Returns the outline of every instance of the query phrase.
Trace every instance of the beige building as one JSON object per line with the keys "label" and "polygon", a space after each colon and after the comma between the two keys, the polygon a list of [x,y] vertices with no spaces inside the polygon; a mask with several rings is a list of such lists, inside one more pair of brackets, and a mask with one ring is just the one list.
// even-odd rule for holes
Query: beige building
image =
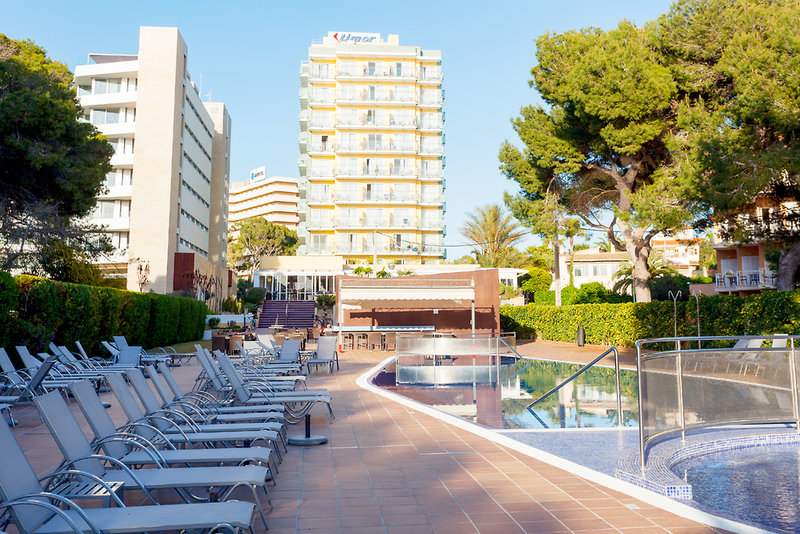
{"label": "beige building", "polygon": [[[75,81],[86,118],[96,126],[116,149],[111,161],[113,169],[106,179],[107,190],[99,199],[91,221],[106,226],[116,251],[98,266],[109,275],[127,276],[127,289],[168,293],[181,289],[198,290],[199,281],[214,280],[215,295],[224,296],[221,288],[229,278],[226,267],[227,200],[231,122],[224,104],[203,102],[187,71],[188,49],[177,28],[141,27],[138,54],[89,54],[89,64],[75,67]],[[176,270],[176,256],[181,259]]]}
{"label": "beige building", "polygon": [[342,254],[348,263],[363,262],[405,264],[437,263],[443,258],[444,214],[443,101],[441,51],[399,44],[398,35],[389,35],[385,41],[379,34],[365,33],[330,32],[326,37],[310,46],[308,60],[301,65],[299,160],[300,223],[298,229],[300,255]]}
{"label": "beige building", "polygon": [[228,214],[229,234],[232,234],[231,225],[260,216],[270,222],[282,225],[292,229],[296,229],[299,221],[297,207],[299,196],[296,178],[274,176],[266,177],[265,166],[250,171],[248,179],[242,182],[232,182],[228,207]]}

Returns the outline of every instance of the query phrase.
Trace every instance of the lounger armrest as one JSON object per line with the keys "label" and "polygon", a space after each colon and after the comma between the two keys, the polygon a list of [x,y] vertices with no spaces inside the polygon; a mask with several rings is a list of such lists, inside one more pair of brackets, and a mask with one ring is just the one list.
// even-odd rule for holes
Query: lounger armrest
{"label": "lounger armrest", "polygon": [[62,509],[51,503],[40,500],[44,498],[56,501],[63,505],[67,505],[70,509],[74,510],[95,534],[103,534],[94,524],[80,507],[72,501],[62,496],[55,494],[44,492],[28,494],[4,503],[0,503],[0,510],[17,506],[34,506],[48,509],[61,518],[71,527],[76,534],[83,534],[84,530],[78,527],[69,515]]}

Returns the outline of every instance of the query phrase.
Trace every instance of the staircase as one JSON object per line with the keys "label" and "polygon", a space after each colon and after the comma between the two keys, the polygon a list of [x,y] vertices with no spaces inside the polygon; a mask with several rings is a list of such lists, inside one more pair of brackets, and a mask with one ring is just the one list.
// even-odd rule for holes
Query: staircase
{"label": "staircase", "polygon": [[268,328],[276,324],[280,325],[285,328],[310,328],[314,326],[315,304],[314,300],[265,300],[262,305],[261,313],[259,317],[258,328]]}

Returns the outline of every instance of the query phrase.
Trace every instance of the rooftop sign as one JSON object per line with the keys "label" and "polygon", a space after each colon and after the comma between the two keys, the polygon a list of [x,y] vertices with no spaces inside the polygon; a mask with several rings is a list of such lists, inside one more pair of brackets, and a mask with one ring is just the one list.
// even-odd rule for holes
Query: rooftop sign
{"label": "rooftop sign", "polygon": [[371,43],[380,41],[380,33],[362,33],[340,32],[334,32],[329,35],[339,43]]}
{"label": "rooftop sign", "polygon": [[251,170],[249,174],[249,179],[251,182],[259,180],[265,178],[265,166],[264,166]]}

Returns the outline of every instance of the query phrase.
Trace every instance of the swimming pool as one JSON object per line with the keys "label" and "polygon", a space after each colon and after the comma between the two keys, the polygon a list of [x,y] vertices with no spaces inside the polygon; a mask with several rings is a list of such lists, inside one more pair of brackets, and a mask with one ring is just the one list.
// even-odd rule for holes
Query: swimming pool
{"label": "swimming pool", "polygon": [[[395,364],[387,365],[374,381],[376,385],[451,414],[491,428],[506,429],[542,429],[544,424],[548,428],[584,428],[616,426],[617,407],[614,369],[593,367],[556,393],[534,407],[535,416],[526,409],[532,400],[542,395],[579,369],[581,365],[537,360],[516,360],[512,363],[503,364],[500,374],[504,379],[498,384],[461,382],[434,386],[418,383],[398,383]],[[623,370],[620,375],[624,425],[636,427],[638,423],[638,405],[636,372]]]}
{"label": "swimming pool", "polygon": [[798,482],[800,475],[800,445],[794,444],[734,450],[706,455],[679,463],[672,468],[674,473],[692,485],[693,499],[705,507],[722,514],[749,521],[780,532],[800,532],[800,486]]}

